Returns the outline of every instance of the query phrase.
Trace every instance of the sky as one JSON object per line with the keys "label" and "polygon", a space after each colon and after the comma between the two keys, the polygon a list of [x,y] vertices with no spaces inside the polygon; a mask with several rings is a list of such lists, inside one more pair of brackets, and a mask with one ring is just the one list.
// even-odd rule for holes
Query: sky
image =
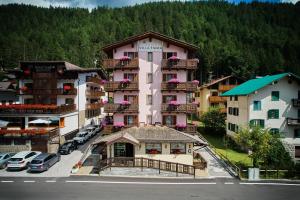
{"label": "sky", "polygon": [[[56,7],[74,7],[87,8],[90,10],[99,6],[119,7],[126,6],[130,6],[147,2],[160,1],[175,1],[173,0],[0,0],[0,5],[3,4],[12,4],[10,3],[25,4],[34,5],[42,7],[47,7],[51,6]],[[295,3],[300,0],[257,0],[255,1],[272,2],[276,2],[274,3],[283,2],[288,2]],[[250,2],[253,0],[227,0],[227,1],[235,3],[244,2]],[[180,0],[183,1],[193,1],[191,0]]]}

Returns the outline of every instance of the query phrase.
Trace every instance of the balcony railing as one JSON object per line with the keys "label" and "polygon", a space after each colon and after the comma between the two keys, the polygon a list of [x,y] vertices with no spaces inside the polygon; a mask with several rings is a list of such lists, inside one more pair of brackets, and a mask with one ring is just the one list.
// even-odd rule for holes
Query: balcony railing
{"label": "balcony railing", "polygon": [[299,126],[300,124],[300,118],[287,118],[287,124],[291,126]]}
{"label": "balcony railing", "polygon": [[219,85],[219,86],[218,90],[222,92],[224,92],[232,89],[238,85]]}
{"label": "balcony railing", "polygon": [[139,62],[137,58],[129,60],[111,59],[104,59],[103,62],[103,68],[107,70],[128,69],[138,69],[139,67]]}
{"label": "balcony railing", "polygon": [[186,127],[178,127],[175,125],[165,125],[163,126],[167,126],[167,127],[175,129],[179,131],[187,133],[194,134],[197,132],[197,126],[192,124],[187,124]]}
{"label": "balcony railing", "polygon": [[86,105],[86,109],[88,110],[92,110],[101,109],[99,108],[103,107],[103,103],[87,103]]}
{"label": "balcony railing", "polygon": [[99,85],[103,83],[101,79],[97,77],[87,77],[86,80],[86,82],[91,82],[92,83],[99,84]]}
{"label": "balcony railing", "polygon": [[161,85],[161,90],[164,91],[178,91],[193,92],[197,90],[197,84],[196,84],[192,82],[176,83],[171,83],[163,82]]}
{"label": "balcony railing", "polygon": [[193,104],[182,104],[176,105],[166,104],[162,104],[161,108],[161,112],[167,112],[184,113],[196,113],[197,111],[197,105]]}
{"label": "balcony railing", "polygon": [[77,89],[75,88],[73,88],[66,90],[62,88],[58,88],[56,89],[34,89],[20,90],[19,93],[21,95],[77,95]]}
{"label": "balcony railing", "polygon": [[227,101],[227,97],[215,96],[209,96],[209,102],[214,103],[226,102]]}
{"label": "balcony railing", "polygon": [[222,113],[226,113],[227,112],[227,108],[220,108],[220,112]]}
{"label": "balcony railing", "polygon": [[123,83],[121,82],[109,82],[104,84],[104,90],[108,92],[121,91],[137,91],[139,90],[139,86],[138,82]]}
{"label": "balcony railing", "polygon": [[100,98],[101,96],[105,96],[105,92],[103,91],[92,91],[86,90],[85,94],[86,94],[87,97],[92,98]]}
{"label": "balcony railing", "polygon": [[54,105],[34,104],[13,104],[9,105],[0,105],[0,113],[5,114],[60,114],[72,112],[76,110],[76,106],[75,104],[65,105],[59,105],[61,106]]}
{"label": "balcony railing", "polygon": [[292,103],[294,107],[300,107],[300,99],[292,99]]}
{"label": "balcony railing", "polygon": [[167,59],[163,59],[162,62],[162,69],[165,70],[174,70],[172,69],[179,70],[193,70],[197,69],[198,61],[197,59],[187,59],[183,60],[173,61]]}
{"label": "balcony railing", "polygon": [[104,112],[109,113],[116,113],[114,112],[123,113],[135,113],[139,112],[139,108],[138,104],[123,105],[121,104],[105,104],[104,107]]}
{"label": "balcony railing", "polygon": [[138,126],[138,123],[132,123],[134,124],[126,125],[123,127],[117,127],[112,124],[108,124],[104,126],[103,133],[106,134],[107,134],[123,130],[124,129],[129,128],[134,126]]}
{"label": "balcony railing", "polygon": [[47,136],[51,138],[58,136],[59,136],[59,129],[57,128],[51,128],[49,129],[45,128],[41,128],[33,129],[27,128],[29,129],[14,129],[16,130],[8,129],[1,129],[0,131],[0,135],[20,136],[30,136],[43,135]]}

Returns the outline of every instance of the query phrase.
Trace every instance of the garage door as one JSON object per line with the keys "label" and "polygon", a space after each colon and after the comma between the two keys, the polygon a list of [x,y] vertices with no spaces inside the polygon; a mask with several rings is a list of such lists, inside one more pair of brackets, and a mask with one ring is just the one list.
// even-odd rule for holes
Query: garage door
{"label": "garage door", "polygon": [[31,141],[31,145],[32,151],[36,151],[47,152],[47,140],[39,139],[32,139]]}

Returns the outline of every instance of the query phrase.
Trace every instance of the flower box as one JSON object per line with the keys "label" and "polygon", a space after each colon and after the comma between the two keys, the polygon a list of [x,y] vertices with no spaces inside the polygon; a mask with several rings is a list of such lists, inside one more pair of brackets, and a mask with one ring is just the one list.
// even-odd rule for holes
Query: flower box
{"label": "flower box", "polygon": [[120,82],[123,83],[130,83],[132,81],[129,79],[124,79]]}
{"label": "flower box", "polygon": [[176,101],[171,101],[170,100],[169,105],[176,106],[180,104]]}
{"label": "flower box", "polygon": [[180,58],[176,56],[172,56],[167,59],[170,61],[176,61],[180,60]]}
{"label": "flower box", "polygon": [[129,101],[125,100],[121,102],[121,105],[130,105],[132,103]]}
{"label": "flower box", "polygon": [[131,59],[131,58],[127,56],[124,56],[119,59],[122,61],[127,61]]}
{"label": "flower box", "polygon": [[177,84],[181,82],[177,79],[175,78],[174,78],[170,79],[168,82],[168,83]]}
{"label": "flower box", "polygon": [[199,85],[199,81],[197,80],[193,80],[192,83],[198,85]]}

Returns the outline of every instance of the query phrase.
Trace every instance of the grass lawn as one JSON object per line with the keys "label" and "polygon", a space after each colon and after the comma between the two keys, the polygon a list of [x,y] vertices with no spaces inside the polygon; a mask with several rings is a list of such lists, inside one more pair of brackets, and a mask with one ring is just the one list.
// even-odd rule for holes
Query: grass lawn
{"label": "grass lawn", "polygon": [[225,147],[223,140],[223,138],[217,135],[201,132],[201,134],[210,144],[216,148],[216,151],[222,154],[226,157],[233,163],[238,165],[242,165],[246,167],[250,166],[252,165],[252,161],[249,157],[248,154],[231,149]]}

